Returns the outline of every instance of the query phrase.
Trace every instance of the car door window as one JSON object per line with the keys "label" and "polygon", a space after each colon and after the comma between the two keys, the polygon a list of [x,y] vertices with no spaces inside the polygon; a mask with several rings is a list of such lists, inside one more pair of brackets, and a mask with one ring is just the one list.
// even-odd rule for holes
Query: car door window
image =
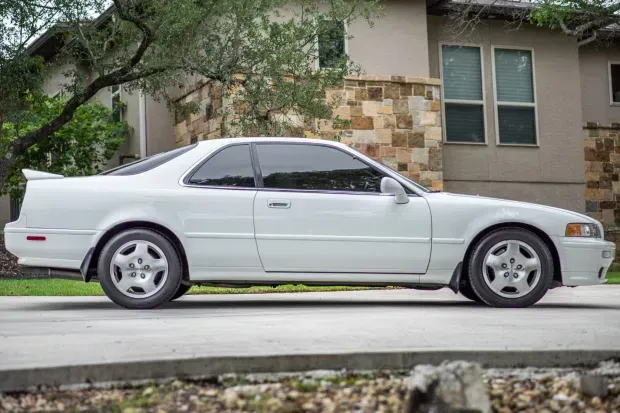
{"label": "car door window", "polygon": [[350,155],[335,148],[318,145],[290,144],[258,144],[257,148],[259,160],[265,188],[330,191],[342,191],[376,193],[380,193],[380,183],[383,175],[370,166]]}
{"label": "car door window", "polygon": [[227,187],[255,187],[254,173],[251,161],[249,145],[235,145],[227,147],[220,151],[210,158],[192,174],[187,183],[193,185]]}

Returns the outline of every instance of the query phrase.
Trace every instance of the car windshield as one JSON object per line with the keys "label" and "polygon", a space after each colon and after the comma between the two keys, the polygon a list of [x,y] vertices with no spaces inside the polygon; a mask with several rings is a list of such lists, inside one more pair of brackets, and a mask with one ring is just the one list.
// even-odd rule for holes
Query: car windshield
{"label": "car windshield", "polygon": [[126,176],[139,174],[155,168],[187,152],[197,146],[197,144],[193,144],[191,145],[160,153],[108,170],[101,173],[98,175]]}

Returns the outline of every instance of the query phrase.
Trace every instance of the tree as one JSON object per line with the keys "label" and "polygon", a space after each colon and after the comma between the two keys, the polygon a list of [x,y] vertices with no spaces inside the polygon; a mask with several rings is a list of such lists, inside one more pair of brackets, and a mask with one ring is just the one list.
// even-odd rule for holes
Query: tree
{"label": "tree", "polygon": [[[0,149],[0,187],[4,183],[16,159],[24,155],[28,149],[50,138],[72,119],[78,109],[103,89],[122,83],[126,89],[138,89],[172,103],[171,92],[198,76],[220,84],[224,93],[238,93],[241,86],[247,99],[247,115],[243,121],[273,128],[274,113],[330,116],[329,107],[319,101],[324,89],[340,82],[354,67],[346,55],[333,61],[330,68],[310,70],[318,52],[317,40],[326,29],[325,20],[340,26],[357,18],[371,19],[378,9],[374,0],[221,0],[112,0],[113,5],[106,9],[109,0],[4,0],[0,5],[0,124],[27,116],[29,100],[42,99],[41,87],[45,74],[60,64],[71,63],[71,69],[67,70],[64,91],[68,97],[58,115],[28,132],[19,132]],[[44,65],[41,59],[28,54],[28,43],[44,30],[62,40],[64,45],[54,60]],[[195,107],[180,107],[181,111],[193,111]]]}
{"label": "tree", "polygon": [[[49,138],[29,147],[11,166],[5,185],[0,190],[2,194],[9,193],[13,199],[20,199],[23,195],[23,178],[20,169],[29,168],[71,176],[83,176],[100,172],[102,168],[124,141],[129,129],[127,123],[113,121],[112,111],[99,103],[90,103],[79,106],[71,120]],[[12,142],[17,136],[27,134],[31,131],[36,130],[56,117],[65,107],[67,100],[61,96],[38,99],[29,98],[28,115],[16,122],[4,122],[2,133],[3,144]],[[122,110],[119,106],[114,110]]]}
{"label": "tree", "polygon": [[616,0],[547,0],[531,1],[527,0],[507,2],[500,0],[487,1],[468,0],[452,4],[444,4],[443,7],[449,9],[450,23],[454,30],[461,35],[473,31],[488,14],[506,16],[509,25],[518,26],[525,22],[535,24],[539,26],[562,30],[567,35],[577,38],[581,46],[594,41],[610,41],[616,38],[620,27],[620,1]]}

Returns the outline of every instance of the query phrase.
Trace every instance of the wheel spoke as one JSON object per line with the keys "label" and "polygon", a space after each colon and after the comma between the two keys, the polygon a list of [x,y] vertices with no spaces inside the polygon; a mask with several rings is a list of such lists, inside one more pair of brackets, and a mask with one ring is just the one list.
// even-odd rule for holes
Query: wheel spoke
{"label": "wheel spoke", "polygon": [[113,263],[117,266],[123,270],[127,269],[129,268],[129,264],[131,260],[131,256],[125,255],[118,253],[114,258]]}
{"label": "wheel spoke", "polygon": [[153,273],[154,274],[158,273],[158,272],[167,270],[167,261],[164,259],[152,259],[150,262],[150,269]]}
{"label": "wheel spoke", "polygon": [[513,258],[515,259],[521,255],[519,245],[517,242],[513,241],[509,241],[507,244],[507,248],[506,253],[508,257],[509,258]]}
{"label": "wheel spoke", "polygon": [[531,258],[524,261],[523,268],[527,275],[528,274],[535,270],[540,270],[540,264],[537,258]]}
{"label": "wheel spoke", "polygon": [[149,257],[148,252],[148,248],[147,244],[141,242],[137,242],[136,245],[135,250],[132,255],[133,255],[137,258],[141,258],[144,259]]}
{"label": "wheel spoke", "polygon": [[135,285],[134,280],[127,273],[122,276],[122,277],[117,284],[120,290],[125,291],[125,292]]}
{"label": "wheel spoke", "polygon": [[150,293],[155,290],[158,287],[155,283],[155,276],[150,276],[149,278],[144,281],[141,285],[141,286],[146,294]]}
{"label": "wheel spoke", "polygon": [[498,256],[494,255],[491,254],[487,259],[486,261],[486,265],[490,267],[494,270],[495,274],[499,274],[499,272],[503,270],[502,269],[501,265],[503,260]]}
{"label": "wheel spoke", "polygon": [[521,276],[513,285],[517,289],[519,294],[525,294],[530,291],[530,286],[527,281],[529,277],[525,276]]}
{"label": "wheel spoke", "polygon": [[506,278],[502,275],[498,274],[496,274],[495,279],[492,281],[491,286],[496,289],[496,291],[500,292],[507,284]]}

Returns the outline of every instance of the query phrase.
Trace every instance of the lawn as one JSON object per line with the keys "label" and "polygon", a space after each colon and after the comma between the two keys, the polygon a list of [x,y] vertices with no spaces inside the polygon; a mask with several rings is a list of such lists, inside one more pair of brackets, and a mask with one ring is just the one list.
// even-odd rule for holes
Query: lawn
{"label": "lawn", "polygon": [[[4,280],[0,279],[0,296],[90,296],[105,295],[99,283],[94,282],[88,283],[57,279],[14,279]],[[364,290],[369,288],[336,286],[330,287],[310,287],[302,285],[285,285],[276,287],[226,288],[200,286],[196,286],[191,289],[188,294],[246,294],[296,292],[346,291],[355,290]]]}
{"label": "lawn", "polygon": [[[0,296],[91,296],[104,295],[103,291],[98,283],[93,282],[89,283],[56,279],[38,279],[32,280],[16,279],[0,280]],[[284,285],[276,287],[226,288],[199,286],[193,287],[188,294],[248,294],[298,292],[346,291],[369,289],[362,287],[346,287],[342,286],[324,287],[310,287],[302,285]],[[611,272],[606,275],[608,280],[607,284],[620,284],[620,272]]]}

